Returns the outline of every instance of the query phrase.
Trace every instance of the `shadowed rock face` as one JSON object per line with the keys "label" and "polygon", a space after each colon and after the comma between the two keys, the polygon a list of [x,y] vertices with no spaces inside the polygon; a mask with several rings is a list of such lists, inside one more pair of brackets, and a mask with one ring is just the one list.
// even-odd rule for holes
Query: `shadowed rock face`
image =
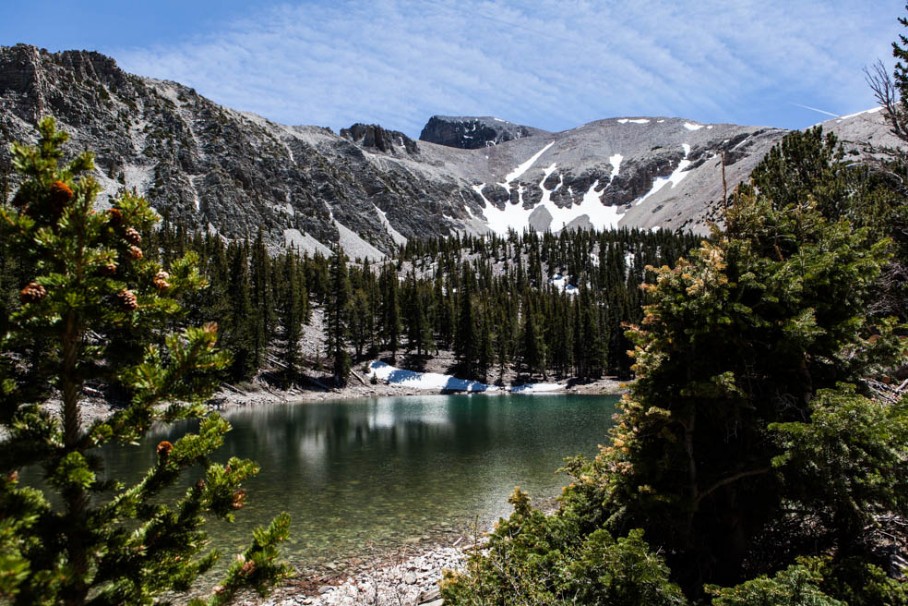
{"label": "shadowed rock face", "polygon": [[[254,235],[261,228],[274,245],[290,244],[313,253],[339,240],[350,255],[376,258],[408,238],[517,229],[556,230],[566,226],[616,226],[703,230],[722,201],[722,156],[729,188],[745,178],[770,147],[784,135],[784,130],[725,125],[703,125],[673,118],[626,118],[602,120],[556,134],[491,118],[431,118],[418,144],[402,133],[374,125],[355,124],[338,135],[326,128],[282,125],[217,105],[181,84],[139,77],[120,70],[112,59],[90,51],[51,53],[24,45],[0,48],[0,195],[15,190],[7,145],[14,140],[34,141],[36,119],[51,114],[71,137],[68,151],[95,150],[102,205],[122,187],[134,188],[147,197],[157,211],[199,229],[215,230],[229,239]],[[826,123],[846,140],[884,145],[892,141],[879,113]]]}
{"label": "shadowed rock face", "polygon": [[516,124],[493,117],[466,117],[432,116],[420,134],[420,140],[450,147],[462,149],[477,149],[539,134],[547,134],[546,131]]}
{"label": "shadowed rock face", "polygon": [[417,143],[402,132],[385,129],[379,125],[367,125],[358,123],[340,131],[340,136],[349,140],[365,148],[373,148],[379,151],[393,154],[396,148],[401,148],[408,154],[415,154],[419,152]]}

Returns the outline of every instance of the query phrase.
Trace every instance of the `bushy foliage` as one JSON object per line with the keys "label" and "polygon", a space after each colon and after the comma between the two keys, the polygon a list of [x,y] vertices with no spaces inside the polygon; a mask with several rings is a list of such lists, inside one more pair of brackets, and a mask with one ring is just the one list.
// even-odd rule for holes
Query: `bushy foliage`
{"label": "bushy foliage", "polygon": [[[553,600],[611,604],[612,579],[640,586],[635,571],[650,570],[651,578],[678,584],[690,600],[706,601],[704,585],[710,584],[716,604],[903,604],[902,586],[882,571],[891,569],[899,541],[885,541],[908,514],[903,469],[908,453],[904,403],[892,405],[870,400],[862,379],[899,364],[905,355],[893,320],[869,313],[879,277],[891,256],[891,241],[849,220],[862,214],[861,175],[844,163],[832,140],[817,130],[789,135],[755,172],[754,184],[739,189],[724,230],[670,267],[653,268],[642,321],[630,330],[637,380],[623,400],[607,445],[593,461],[573,460],[566,469],[575,477],[564,493],[559,511],[549,519],[534,511],[517,512],[493,533],[486,557],[477,557],[469,574],[471,584],[482,580],[485,594],[464,592],[465,580],[454,584],[453,603],[475,603],[476,595],[502,596],[488,603],[510,603],[508,582],[549,591]],[[534,520],[529,538],[511,537],[514,522]],[[625,604],[648,604],[657,598],[637,592],[622,594]],[[615,549],[636,552],[635,566],[623,570]],[[597,583],[571,584],[572,570]],[[646,568],[654,553],[662,554],[656,567]],[[553,527],[561,530],[557,543],[551,540]]]}
{"label": "bushy foliage", "polygon": [[482,551],[471,555],[464,573],[447,572],[441,586],[446,603],[472,605],[551,604],[599,604],[605,606],[622,606],[632,604],[675,606],[686,603],[679,588],[668,580],[669,572],[661,557],[651,551],[639,530],[616,540],[602,528],[586,536],[580,534],[577,518],[563,511],[549,517],[530,506],[528,495],[517,488],[509,500],[515,511],[508,519],[501,520]]}
{"label": "bushy foliage", "polygon": [[[212,324],[169,332],[185,318],[181,301],[205,286],[191,256],[174,260],[166,270],[140,248],[156,217],[144,199],[128,192],[120,195],[107,212],[94,209],[99,187],[91,176],[92,158],[88,152],[60,167],[66,135],[57,131],[52,119],[41,121],[38,146],[13,144],[14,165],[24,179],[11,205],[0,205],[0,242],[5,258],[17,257],[26,281],[21,287],[18,304],[7,310],[0,327],[0,376],[5,429],[0,449],[0,596],[14,604],[152,604],[165,592],[190,590],[198,576],[211,568],[219,554],[208,549],[203,527],[208,519],[230,520],[245,502],[244,480],[258,471],[253,462],[232,458],[225,464],[212,463],[210,456],[221,444],[230,424],[216,415],[206,415],[203,403],[229,359],[216,348],[217,328]],[[112,442],[131,443],[146,433],[153,422],[200,418],[199,431],[157,446],[157,462],[131,487],[116,479],[104,481],[98,449]],[[247,586],[264,592],[285,570],[276,560],[275,546],[287,536],[288,518],[280,515],[269,528],[258,532],[252,545],[228,571],[212,595],[195,603],[226,604]],[[81,417],[85,389],[125,393],[130,401],[109,417],[84,424]],[[201,467],[202,479],[172,500],[162,495],[190,467]],[[44,489],[28,486],[19,481],[19,470],[28,465],[42,470]],[[48,388],[59,398],[59,413],[45,405]]]}

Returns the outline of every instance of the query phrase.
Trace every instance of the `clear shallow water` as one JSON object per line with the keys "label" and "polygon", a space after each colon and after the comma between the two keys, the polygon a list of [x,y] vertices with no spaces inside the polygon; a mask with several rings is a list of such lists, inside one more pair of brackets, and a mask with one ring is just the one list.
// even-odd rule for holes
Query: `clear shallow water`
{"label": "clear shallow water", "polygon": [[[556,472],[566,457],[578,454],[593,455],[606,437],[617,398],[584,396],[463,396],[393,398],[267,406],[233,410],[225,415],[234,427],[216,458],[223,461],[232,456],[255,459],[263,470],[247,484],[249,499],[233,525],[214,524],[208,529],[226,553],[241,549],[251,537],[251,528],[267,523],[275,514],[286,510],[292,514],[292,537],[285,551],[292,562],[312,564],[362,554],[371,548],[386,550],[478,522],[480,530],[511,511],[506,499],[517,484],[536,498],[556,497],[567,478]],[[162,439],[174,439],[187,430],[185,425],[156,431],[138,446],[109,449],[104,455],[112,477],[134,479],[155,462],[154,446]]]}

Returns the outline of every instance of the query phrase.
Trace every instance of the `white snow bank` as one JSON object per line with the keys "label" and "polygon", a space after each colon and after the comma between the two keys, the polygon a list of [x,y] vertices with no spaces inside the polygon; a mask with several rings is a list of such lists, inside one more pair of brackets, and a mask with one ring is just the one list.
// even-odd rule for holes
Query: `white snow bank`
{"label": "white snow bank", "polygon": [[840,123],[844,120],[852,119],[863,115],[867,115],[876,113],[881,111],[884,109],[880,106],[874,108],[858,112],[852,114],[839,116],[836,120],[837,123]]}
{"label": "white snow bank", "polygon": [[368,375],[393,385],[399,385],[415,389],[436,391],[454,391],[474,393],[493,391],[509,391],[513,393],[528,394],[551,392],[562,390],[564,386],[553,383],[545,383],[527,384],[504,389],[476,381],[457,378],[450,375],[435,373],[424,373],[397,368],[381,361],[370,362]]}
{"label": "white snow bank", "polygon": [[684,128],[690,131],[696,131],[701,129],[705,126],[703,125],[694,123],[686,122],[683,124]]}
{"label": "white snow bank", "polygon": [[630,123],[637,124],[646,124],[650,122],[650,120],[645,118],[630,119],[628,118],[617,119],[617,123],[624,124]]}
{"label": "white snow bank", "polygon": [[511,172],[506,175],[505,182],[500,184],[506,189],[508,189],[511,182],[520,177],[550,148],[554,145],[554,141],[548,144],[535,154],[517,167]]}
{"label": "white snow bank", "polygon": [[555,391],[559,391],[563,389],[562,385],[554,383],[538,383],[534,384],[526,384],[512,387],[510,391],[513,393],[530,394],[551,392]]}
{"label": "white snow bank", "polygon": [[692,163],[688,158],[692,147],[686,143],[682,145],[684,153],[684,159],[681,160],[676,168],[669,177],[660,177],[656,178],[651,190],[636,202],[637,206],[649,198],[654,195],[667,185],[671,188],[679,184],[687,175],[686,171]]}
{"label": "white snow bank", "polygon": [[472,392],[483,392],[490,389],[489,385],[476,381],[471,381],[437,373],[424,373],[401,369],[380,361],[373,361],[370,365],[370,376],[375,375],[379,380],[383,380],[388,383],[418,389],[438,391],[442,390]]}

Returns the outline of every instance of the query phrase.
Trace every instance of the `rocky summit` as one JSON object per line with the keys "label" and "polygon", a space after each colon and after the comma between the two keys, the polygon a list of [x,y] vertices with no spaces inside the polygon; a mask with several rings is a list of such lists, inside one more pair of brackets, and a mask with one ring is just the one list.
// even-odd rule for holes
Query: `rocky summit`
{"label": "rocky summit", "polygon": [[[232,238],[253,237],[261,227],[273,245],[290,245],[309,252],[325,252],[338,241],[351,256],[377,259],[409,238],[531,229],[552,231],[576,227],[627,227],[704,230],[709,220],[718,220],[723,193],[748,176],[753,167],[785,133],[783,129],[717,124],[667,117],[627,117],[602,120],[555,134],[494,118],[432,117],[418,141],[378,125],[355,124],[337,134],[323,127],[288,126],[217,105],[185,85],[127,74],[109,57],[86,51],[49,52],[26,45],[0,48],[0,185],[8,196],[13,189],[8,142],[34,139],[38,118],[51,114],[71,137],[70,151],[89,149],[96,153],[98,179],[108,197],[125,187],[143,193],[161,215]],[[856,148],[894,144],[880,112],[869,112],[824,123]]]}
{"label": "rocky summit", "polygon": [[466,117],[432,116],[420,134],[420,140],[461,149],[474,149],[492,146],[509,141],[538,134],[549,134],[545,131],[527,126],[515,124],[499,118],[489,117]]}

